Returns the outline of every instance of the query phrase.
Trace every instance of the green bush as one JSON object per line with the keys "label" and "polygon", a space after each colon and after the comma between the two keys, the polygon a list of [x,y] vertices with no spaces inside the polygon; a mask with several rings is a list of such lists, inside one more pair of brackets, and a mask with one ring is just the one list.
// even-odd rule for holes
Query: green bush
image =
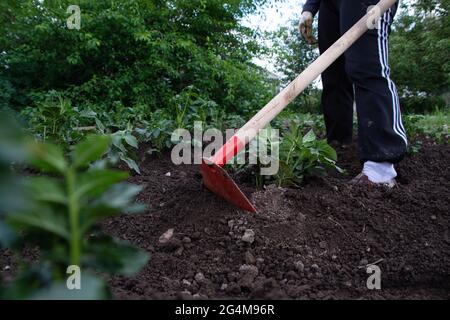
{"label": "green bush", "polygon": [[426,115],[404,115],[404,123],[406,131],[410,139],[414,142],[419,139],[420,140],[421,136],[425,136],[435,140],[440,143],[448,143],[450,135],[450,115],[448,109],[444,109],[440,110],[435,110],[432,114]]}
{"label": "green bush", "polygon": [[307,177],[322,177],[326,176],[328,170],[336,170],[342,173],[344,172],[336,165],[337,159],[336,151],[323,140],[318,140],[312,129],[304,136],[300,127],[294,123],[288,132],[283,136],[280,147],[280,171],[276,178],[278,186],[299,186]]}
{"label": "green bush", "polygon": [[[0,56],[0,77],[10,85],[15,93],[8,102],[18,110],[26,106],[36,107],[32,92],[45,94],[51,90],[62,92],[72,105],[81,109],[87,107],[100,114],[104,111],[110,114],[114,122],[122,126],[130,121],[148,120],[152,112],[160,109],[173,108],[174,99],[191,87],[202,93],[202,98],[215,102],[228,112],[244,114],[259,108],[271,97],[275,87],[267,79],[266,74],[253,64],[252,59],[261,49],[256,40],[256,32],[242,26],[239,21],[245,14],[253,11],[266,0],[238,0],[225,3],[221,0],[195,0],[191,1],[179,0],[168,2],[156,0],[139,0],[113,1],[107,0],[47,1],[37,2],[25,0],[15,1],[7,0],[6,9],[14,19],[0,19],[0,46],[4,52]],[[68,4],[77,4],[81,7],[82,25],[80,30],[69,30],[66,26]]]}
{"label": "green bush", "polygon": [[[255,166],[250,166],[246,164],[239,165],[234,163],[227,165],[227,168],[237,173],[247,172],[253,176],[255,180],[256,187],[261,188],[265,185],[275,182],[278,186],[287,187],[297,187],[304,183],[306,179],[313,177],[325,177],[330,170],[335,170],[341,173],[345,171],[337,166],[337,152],[324,140],[319,139],[315,133],[313,128],[318,128],[322,126],[318,116],[305,114],[296,119],[294,117],[280,121],[279,126],[274,128],[281,130],[282,136],[280,140],[274,140],[273,127],[269,126],[266,131],[262,131],[258,136],[258,148],[264,147],[267,148],[266,155],[271,158],[271,161],[279,160],[279,172],[274,176],[262,176],[259,171],[269,159],[257,159],[258,164]],[[244,156],[247,160],[249,157],[250,148],[248,147],[236,157]],[[279,159],[274,159],[273,151],[279,149]]]}
{"label": "green bush", "polygon": [[[99,224],[101,220],[124,213],[133,214],[142,211],[143,206],[134,203],[134,198],[141,191],[140,187],[118,183],[129,177],[125,172],[91,167],[91,163],[101,158],[108,150],[111,143],[111,136],[91,136],[74,147],[69,160],[65,158],[61,149],[51,144],[29,142],[25,147],[29,155],[24,160],[41,171],[41,175],[24,178],[21,192],[15,195],[16,202],[26,205],[4,207],[0,212],[5,215],[0,220],[0,228],[7,232],[0,232],[0,244],[5,245],[16,252],[20,269],[13,283],[3,290],[3,298],[24,299],[102,299],[110,297],[105,281],[98,274],[133,275],[147,263],[148,257],[146,253],[102,233]],[[81,290],[69,291],[66,285],[68,266],[78,266],[81,270]],[[39,258],[30,263],[20,259],[25,248],[39,249]],[[1,143],[1,152],[10,153],[12,149]]]}
{"label": "green bush", "polygon": [[437,109],[442,109],[446,107],[445,102],[442,98],[438,97],[428,96],[424,97],[422,96],[411,96],[409,97],[404,97],[400,99],[401,108],[404,113],[409,114],[421,114],[430,113]]}
{"label": "green bush", "polygon": [[95,125],[96,113],[89,109],[80,110],[79,108],[73,107],[70,100],[65,97],[62,93],[55,91],[51,91],[45,94],[34,94],[34,98],[36,105],[32,107],[28,107],[22,110],[21,114],[27,123],[30,132],[39,140],[52,142],[67,147],[80,141],[83,136],[83,131],[79,128]]}

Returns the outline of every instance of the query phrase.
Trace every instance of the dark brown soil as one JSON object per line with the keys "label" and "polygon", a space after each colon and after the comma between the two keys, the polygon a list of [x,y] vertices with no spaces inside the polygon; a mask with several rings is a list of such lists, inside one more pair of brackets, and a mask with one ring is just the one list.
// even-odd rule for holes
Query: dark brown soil
{"label": "dark brown soil", "polygon": [[[393,190],[348,185],[350,178],[360,172],[360,167],[355,146],[340,152],[340,166],[348,170],[348,176],[333,175],[327,179],[310,181],[301,189],[281,189],[273,186],[259,191],[241,177],[240,184],[259,210],[258,214],[250,214],[236,209],[202,188],[197,166],[174,166],[168,155],[160,157],[141,156],[142,176],[132,177],[131,182],[147,185],[139,200],[149,205],[148,212],[139,216],[124,216],[104,223],[106,231],[149,251],[152,260],[139,275],[133,278],[115,278],[110,281],[117,299],[172,299],[176,298],[291,299],[450,299],[450,203],[449,198],[450,164],[450,147],[427,143],[420,153],[409,157],[398,166],[400,186]],[[376,262],[382,272],[382,291],[369,291],[366,285],[368,277],[365,266]],[[175,229],[174,237],[164,245],[159,243],[159,237],[169,229]],[[248,228],[254,231],[255,239],[251,244],[240,240]]]}

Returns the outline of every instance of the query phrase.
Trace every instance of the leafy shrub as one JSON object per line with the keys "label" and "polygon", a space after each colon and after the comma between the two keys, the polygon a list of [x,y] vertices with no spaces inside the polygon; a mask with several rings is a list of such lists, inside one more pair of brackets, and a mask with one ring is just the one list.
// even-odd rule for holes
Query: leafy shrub
{"label": "leafy shrub", "polygon": [[[118,2],[107,0],[76,0],[82,11],[82,26],[80,30],[69,30],[66,26],[68,1],[17,1],[7,0],[5,11],[9,14],[0,17],[0,46],[2,50],[0,57],[0,75],[11,84],[16,92],[10,102],[17,110],[33,104],[31,93],[57,90],[64,93],[74,106],[95,106],[94,110],[97,114],[101,110],[110,112],[114,122],[148,120],[148,115],[157,110],[170,107],[175,96],[181,94],[186,87],[193,86],[199,90],[205,99],[214,101],[227,111],[243,113],[259,108],[272,94],[273,87],[263,72],[252,63],[252,58],[262,50],[256,39],[256,32],[241,25],[241,18],[246,14],[253,12],[268,0],[241,0],[228,2],[221,0],[177,0],[169,2],[154,0],[126,0]],[[19,46],[17,39],[21,39]]]}
{"label": "leafy shrub", "polygon": [[12,84],[7,80],[3,79],[0,76],[0,109],[10,107],[10,103],[12,98],[14,95],[14,89]]}
{"label": "leafy shrub", "polygon": [[[30,195],[30,204],[24,208],[8,211],[5,219],[9,228],[14,230],[15,239],[5,239],[5,234],[0,235],[4,243],[12,243],[11,248],[20,255],[25,248],[39,248],[39,258],[32,266],[22,263],[17,278],[4,292],[5,298],[25,299],[29,298],[46,299],[64,298],[101,299],[110,297],[106,284],[97,273],[132,275],[139,271],[147,262],[148,258],[146,253],[102,233],[98,224],[103,219],[125,213],[131,214],[140,212],[144,207],[133,203],[134,198],[141,191],[140,187],[119,183],[128,177],[126,173],[113,170],[92,168],[89,164],[99,159],[108,151],[111,143],[111,136],[90,136],[74,147],[69,161],[64,156],[62,150],[54,145],[46,143],[28,143],[28,149],[31,154],[28,162],[41,171],[42,175],[25,178],[25,195]],[[82,269],[81,280],[81,291],[68,291],[65,281],[68,266],[78,266]]]}
{"label": "leafy shrub", "polygon": [[172,147],[171,137],[172,133],[175,129],[175,123],[170,115],[167,110],[158,110],[152,114],[149,121],[142,121],[138,128],[134,129],[143,141],[151,143],[153,149],[151,151],[161,152],[166,149]]}
{"label": "leafy shrub", "polygon": [[[335,150],[324,140],[318,139],[312,127],[319,122],[318,117],[313,115],[310,119],[305,115],[301,118],[305,122],[300,122],[296,119],[289,121],[289,127],[287,128],[287,120],[281,120],[283,135],[280,140],[274,140],[273,129],[270,125],[256,137],[259,148],[267,148],[265,155],[270,158],[262,159],[258,157],[256,166],[250,166],[247,164],[239,164],[235,161],[231,163],[227,164],[227,169],[239,174],[245,173],[249,174],[253,177],[257,188],[261,188],[265,185],[275,182],[277,185],[285,187],[296,187],[301,185],[307,178],[314,177],[322,177],[326,176],[329,170],[336,170],[341,173],[345,172],[336,165],[337,161],[337,155]],[[269,160],[271,165],[275,161],[279,161],[280,166],[278,174],[274,176],[262,176],[260,169],[265,167]],[[248,145],[236,158],[241,157],[245,157],[248,161],[250,149]],[[279,159],[275,159],[273,151],[279,149]]]}
{"label": "leafy shrub", "polygon": [[[96,162],[95,166],[101,168],[111,165],[112,166],[116,166],[121,161],[127,165],[129,169],[134,171],[138,174],[141,174],[139,167],[133,158],[134,156],[133,151],[138,150],[138,142],[136,138],[132,133],[133,129],[131,125],[127,125],[127,129],[117,131],[113,133],[109,133],[110,130],[96,117],[96,130],[103,135],[109,135],[112,140],[111,146],[103,159]],[[110,125],[111,129],[114,126]]]}
{"label": "leafy shrub", "polygon": [[424,135],[430,138],[434,139],[438,142],[443,143],[449,141],[450,133],[450,116],[448,111],[439,110],[435,110],[432,114],[428,115],[404,115],[404,122],[405,128],[409,136],[410,140],[416,140],[420,135]]}
{"label": "leafy shrub", "polygon": [[83,138],[84,134],[80,128],[91,125],[95,121],[96,113],[90,110],[81,110],[72,106],[70,100],[65,97],[62,93],[53,90],[45,94],[39,94],[35,97],[36,107],[27,107],[21,113],[28,123],[31,133],[40,140],[56,143],[67,147],[71,144],[79,141]]}
{"label": "leafy shrub", "polygon": [[436,107],[442,106],[439,98],[433,98],[448,92],[450,81],[450,27],[448,16],[450,5],[449,0],[417,0],[412,2],[407,1],[401,2],[404,9],[399,14],[394,23],[394,31],[391,35],[390,42],[390,63],[393,71],[392,75],[401,96],[405,97],[402,102],[403,108],[407,113],[415,113],[430,112]]}
{"label": "leafy shrub", "polygon": [[283,137],[280,147],[280,171],[276,178],[278,185],[283,186],[298,186],[303,182],[305,178],[317,176],[320,177],[326,176],[327,170],[336,170],[342,173],[344,171],[336,165],[337,159],[336,151],[323,140],[319,140],[312,130],[303,136],[299,126],[293,124],[288,132]]}
{"label": "leafy shrub", "polygon": [[[5,223],[4,219],[7,212],[21,210],[29,205],[27,199],[23,196],[24,190],[22,181],[12,169],[12,164],[23,162],[28,155],[28,151],[23,144],[23,132],[13,117],[8,113],[0,110],[0,200],[0,249],[7,247],[13,238],[13,233],[10,227]],[[0,285],[1,283],[1,272],[0,274]]]}
{"label": "leafy shrub", "polygon": [[283,131],[287,131],[291,129],[289,128],[294,125],[298,126],[301,132],[305,134],[311,130],[320,136],[326,136],[326,131],[325,124],[322,115],[311,113],[302,113],[291,111],[293,110],[289,108],[281,113],[273,122],[273,126]]}
{"label": "leafy shrub", "polygon": [[433,96],[419,96],[415,96],[403,97],[399,100],[402,108],[406,114],[419,114],[432,113],[436,109],[440,109],[445,108],[445,102],[442,98]]}

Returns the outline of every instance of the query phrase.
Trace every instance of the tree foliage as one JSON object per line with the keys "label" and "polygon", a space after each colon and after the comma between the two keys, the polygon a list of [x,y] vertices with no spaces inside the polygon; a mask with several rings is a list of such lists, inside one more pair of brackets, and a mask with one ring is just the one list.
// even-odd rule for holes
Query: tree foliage
{"label": "tree foliage", "polygon": [[[410,2],[404,2],[402,13],[396,20],[390,42],[391,46],[390,60],[393,73],[393,77],[399,88],[406,110],[420,112],[431,109],[442,103],[434,98],[439,96],[449,91],[450,77],[450,20],[449,16],[450,0],[437,0],[429,1],[417,0]],[[427,106],[427,102],[432,105]]]}
{"label": "tree foliage", "polygon": [[[241,26],[240,19],[267,1],[265,0],[179,0],[166,1],[156,0],[126,0],[122,1],[102,0],[93,1],[87,0],[68,1],[6,0],[1,3],[0,39],[0,88],[6,88],[0,96],[0,103],[9,104],[18,109],[44,99],[43,94],[51,90],[63,92],[76,106],[93,106],[97,109],[120,113],[127,108],[136,108],[147,114],[170,105],[177,94],[187,87],[193,86],[204,96],[231,112],[244,112],[262,104],[271,93],[263,72],[251,63],[252,57],[261,50],[253,30]],[[81,7],[81,30],[69,30],[65,24],[69,15],[66,10],[70,3]]]}
{"label": "tree foliage", "polygon": [[[272,35],[274,43],[274,53],[276,57],[276,64],[278,72],[283,75],[283,82],[288,83],[292,81],[314,61],[319,55],[317,48],[306,43],[298,30],[298,19],[294,19],[289,22],[288,27],[282,27]],[[312,84],[305,90],[299,98],[294,101],[293,108],[303,112],[319,112],[319,103],[317,91]]]}

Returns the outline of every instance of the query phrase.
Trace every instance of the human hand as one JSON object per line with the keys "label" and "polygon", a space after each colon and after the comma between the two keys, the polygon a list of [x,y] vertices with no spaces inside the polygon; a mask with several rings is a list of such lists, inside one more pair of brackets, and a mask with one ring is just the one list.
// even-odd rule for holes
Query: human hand
{"label": "human hand", "polygon": [[314,18],[312,13],[307,11],[303,12],[300,19],[299,30],[302,36],[308,44],[313,44],[317,43],[317,41],[313,35],[313,20]]}

